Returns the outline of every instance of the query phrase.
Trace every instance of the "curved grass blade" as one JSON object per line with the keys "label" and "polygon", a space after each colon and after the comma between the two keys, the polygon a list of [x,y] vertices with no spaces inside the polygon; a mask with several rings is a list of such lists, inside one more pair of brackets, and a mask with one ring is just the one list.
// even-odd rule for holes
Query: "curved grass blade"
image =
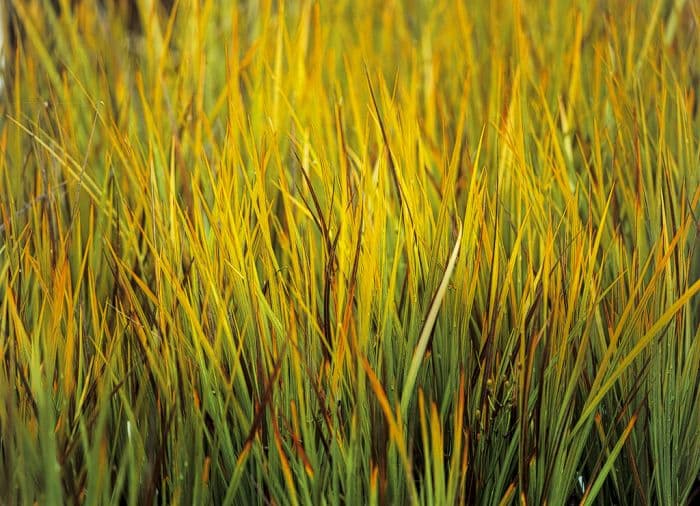
{"label": "curved grass blade", "polygon": [[402,416],[405,415],[409,405],[415,385],[419,369],[429,342],[430,336],[435,323],[440,306],[447,290],[448,284],[456,264],[460,249],[463,230],[461,223],[459,223],[459,231],[447,266],[440,284],[434,296],[425,322],[422,328],[418,343],[413,356],[403,388],[400,406]]}

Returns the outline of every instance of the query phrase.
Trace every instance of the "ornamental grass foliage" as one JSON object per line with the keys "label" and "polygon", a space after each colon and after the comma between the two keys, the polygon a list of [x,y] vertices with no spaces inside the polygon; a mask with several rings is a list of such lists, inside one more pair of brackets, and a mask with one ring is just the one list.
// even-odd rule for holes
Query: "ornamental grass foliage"
{"label": "ornamental grass foliage", "polygon": [[687,504],[700,494],[700,3],[694,0],[592,1],[260,0],[90,1],[10,0],[0,113],[0,504],[477,504]]}

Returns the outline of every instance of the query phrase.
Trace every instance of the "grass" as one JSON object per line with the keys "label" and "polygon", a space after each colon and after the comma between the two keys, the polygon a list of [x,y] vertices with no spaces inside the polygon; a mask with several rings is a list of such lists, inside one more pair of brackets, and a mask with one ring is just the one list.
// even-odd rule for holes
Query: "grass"
{"label": "grass", "polygon": [[152,0],[125,2],[60,1],[60,11],[44,0],[12,0],[16,48],[8,54],[6,88],[0,104],[0,500],[7,504],[567,504],[685,504],[700,491],[700,123],[698,107],[700,3],[695,0],[610,2],[305,1],[179,0],[164,8]]}

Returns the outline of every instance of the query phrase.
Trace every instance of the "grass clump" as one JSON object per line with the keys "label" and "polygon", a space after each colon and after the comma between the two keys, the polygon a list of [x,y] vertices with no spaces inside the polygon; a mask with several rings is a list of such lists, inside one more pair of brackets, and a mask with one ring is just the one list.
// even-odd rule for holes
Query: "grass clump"
{"label": "grass clump", "polygon": [[11,2],[16,45],[8,52],[0,144],[0,503],[239,504],[683,504],[697,497],[700,471],[700,123],[698,108],[700,3],[689,1],[594,2],[306,1],[201,0],[112,2],[27,0]]}

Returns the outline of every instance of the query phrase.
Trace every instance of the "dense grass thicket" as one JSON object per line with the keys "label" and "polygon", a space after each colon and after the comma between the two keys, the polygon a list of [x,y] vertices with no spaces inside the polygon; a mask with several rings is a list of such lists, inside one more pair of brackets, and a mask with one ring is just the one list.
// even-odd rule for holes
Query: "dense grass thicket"
{"label": "dense grass thicket", "polygon": [[13,43],[6,56],[5,89],[0,99],[0,504],[550,504],[685,504],[700,493],[700,6],[696,0],[597,1],[254,0],[94,1],[10,0]]}

